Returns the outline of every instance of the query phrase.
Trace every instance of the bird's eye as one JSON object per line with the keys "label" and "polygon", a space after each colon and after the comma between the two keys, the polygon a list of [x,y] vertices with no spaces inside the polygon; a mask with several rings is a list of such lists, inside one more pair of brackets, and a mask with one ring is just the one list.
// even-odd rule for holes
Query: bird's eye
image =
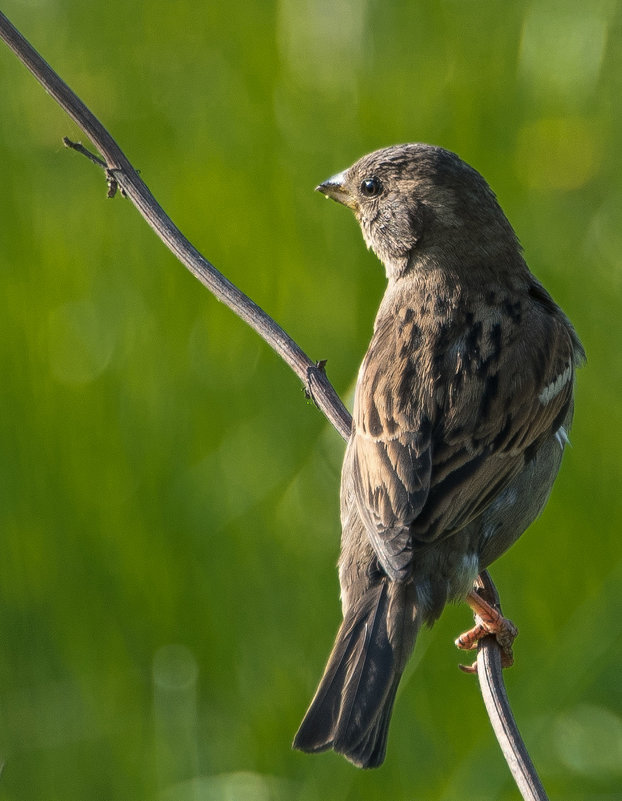
{"label": "bird's eye", "polygon": [[375,177],[371,177],[366,179],[362,181],[360,188],[361,193],[366,197],[374,197],[380,194],[382,190],[382,185],[380,181]]}

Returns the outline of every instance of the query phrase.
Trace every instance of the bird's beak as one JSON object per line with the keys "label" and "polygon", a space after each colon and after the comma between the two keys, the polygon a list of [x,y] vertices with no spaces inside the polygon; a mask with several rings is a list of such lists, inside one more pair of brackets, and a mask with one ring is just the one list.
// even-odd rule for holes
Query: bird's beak
{"label": "bird's beak", "polygon": [[326,196],[352,209],[355,208],[354,200],[345,185],[345,172],[341,172],[328,179],[315,188],[320,192]]}

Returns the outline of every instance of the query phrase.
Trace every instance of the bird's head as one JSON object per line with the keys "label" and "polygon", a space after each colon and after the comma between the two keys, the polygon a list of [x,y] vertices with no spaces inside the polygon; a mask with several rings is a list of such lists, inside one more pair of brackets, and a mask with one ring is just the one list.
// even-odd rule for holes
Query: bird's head
{"label": "bird's head", "polygon": [[515,235],[492,191],[482,176],[453,153],[442,148],[421,144],[405,144],[381,149],[363,157],[350,167],[319,185],[316,190],[352,209],[360,225],[366,243],[384,264],[389,277],[398,278],[411,268],[441,261],[452,268],[461,263],[466,270],[474,260],[496,260],[500,270],[508,257],[518,255],[520,249]]}

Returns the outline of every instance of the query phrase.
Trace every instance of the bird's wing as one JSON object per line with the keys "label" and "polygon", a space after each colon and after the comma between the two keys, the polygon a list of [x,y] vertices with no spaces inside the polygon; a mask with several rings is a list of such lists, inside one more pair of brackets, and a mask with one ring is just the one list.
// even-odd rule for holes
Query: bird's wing
{"label": "bird's wing", "polygon": [[410,374],[415,401],[396,389],[397,378],[405,368],[396,361],[389,368],[371,369],[379,361],[368,357],[363,365],[355,411],[355,426],[346,458],[352,475],[358,508],[382,567],[396,581],[407,577],[415,542],[429,542],[456,532],[480,514],[534,456],[543,440],[557,433],[572,403],[574,368],[577,361],[577,344],[565,318],[531,302],[501,312],[515,317],[514,321],[488,314],[480,323],[475,318],[469,332],[452,348],[441,342],[444,375],[449,377],[440,390],[427,388],[415,365]]}
{"label": "bird's wing", "polygon": [[423,509],[430,489],[432,464],[432,426],[425,402],[418,403],[417,398],[426,394],[416,388],[423,386],[424,373],[419,362],[421,340],[411,320],[402,327],[391,313],[377,318],[374,336],[362,365],[356,391],[352,433],[346,453],[342,480],[351,484],[359,513],[380,563],[390,577],[400,581],[408,575],[412,554],[412,539],[409,527]]}
{"label": "bird's wing", "polygon": [[407,577],[412,556],[412,539],[409,527],[424,507],[430,487],[431,463],[430,435],[419,432],[402,431],[399,436],[389,439],[371,438],[364,432],[358,432],[351,438],[346,456],[346,465],[349,465],[358,509],[380,563],[389,576],[397,580]]}
{"label": "bird's wing", "polygon": [[[430,541],[456,532],[480,515],[486,508],[535,455],[543,442],[559,432],[572,404],[574,379],[574,354],[571,336],[561,320],[547,320],[546,333],[537,347],[529,334],[505,353],[509,360],[482,378],[471,375],[464,379],[464,390],[456,400],[456,405],[440,422],[433,445],[432,483],[425,507],[411,526],[411,534],[417,540]],[[475,410],[474,426],[461,427],[457,421],[469,418]]]}

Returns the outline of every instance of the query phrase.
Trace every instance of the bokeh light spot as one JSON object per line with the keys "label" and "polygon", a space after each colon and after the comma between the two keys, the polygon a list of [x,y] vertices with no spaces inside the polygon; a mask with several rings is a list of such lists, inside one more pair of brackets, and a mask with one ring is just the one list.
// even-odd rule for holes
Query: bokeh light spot
{"label": "bokeh light spot", "polygon": [[112,328],[98,311],[93,302],[87,299],[61,305],[50,312],[48,323],[48,340],[50,367],[55,378],[65,384],[83,384],[94,380],[105,370],[111,359],[115,345],[115,337]]}
{"label": "bokeh light spot", "polygon": [[198,677],[198,664],[193,654],[186,646],[179,644],[169,644],[158,649],[154,657],[153,666],[153,675],[155,684],[163,688],[175,690],[186,689],[195,685]]}
{"label": "bokeh light spot", "polygon": [[581,704],[558,717],[553,728],[553,739],[559,759],[566,767],[576,773],[597,777],[617,775],[622,775],[622,719],[608,709],[593,705]]}
{"label": "bokeh light spot", "polygon": [[561,117],[557,118],[544,118],[526,125],[519,131],[516,152],[516,171],[521,181],[531,189],[554,190],[574,190],[586,184],[597,172],[600,160],[600,147],[602,135],[599,126],[584,118],[578,117]]}
{"label": "bokeh light spot", "polygon": [[519,68],[532,94],[542,94],[551,99],[557,97],[573,105],[581,102],[592,91],[599,76],[607,39],[609,18],[616,5],[606,0],[596,1],[588,4],[573,2],[565,3],[553,2],[533,3],[524,23],[521,42]]}

